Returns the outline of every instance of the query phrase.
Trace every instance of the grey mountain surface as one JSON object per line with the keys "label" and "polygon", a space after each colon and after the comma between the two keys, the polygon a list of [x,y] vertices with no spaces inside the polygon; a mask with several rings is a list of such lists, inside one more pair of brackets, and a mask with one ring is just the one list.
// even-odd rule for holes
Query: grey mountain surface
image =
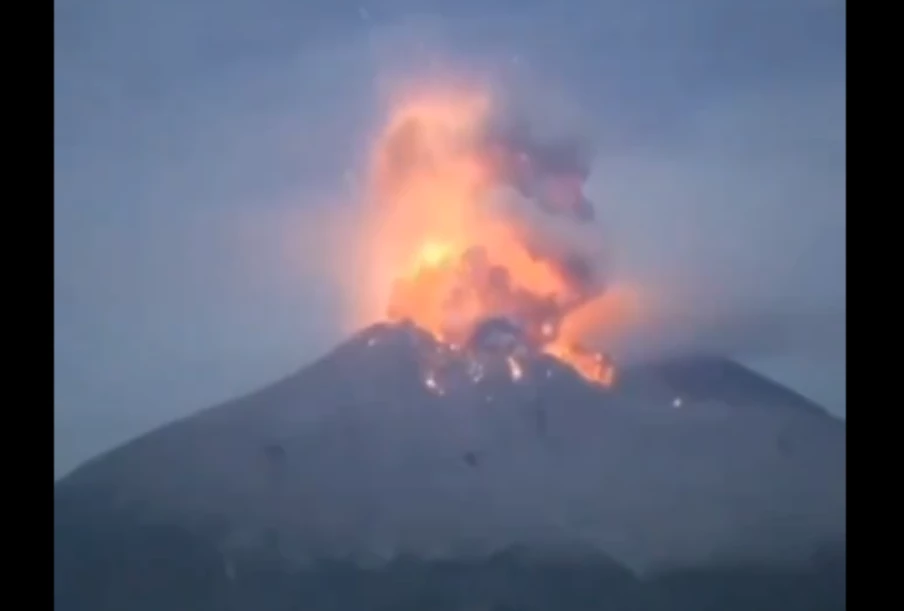
{"label": "grey mountain surface", "polygon": [[[707,356],[680,357],[626,367],[611,390],[591,385],[563,364],[544,356],[525,357],[520,380],[500,373],[477,380],[451,376],[440,392],[425,385],[424,355],[445,349],[413,326],[379,324],[362,331],[321,360],[268,388],[165,426],[83,465],[55,486],[56,608],[99,608],[145,587],[152,601],[151,574],[164,569],[169,599],[144,608],[338,608],[376,608],[320,598],[304,584],[342,583],[358,593],[409,579],[455,593],[462,582],[499,594],[510,607],[455,607],[459,594],[449,594],[443,603],[416,603],[424,592],[390,595],[382,608],[599,608],[601,596],[616,596],[609,608],[686,608],[746,608],[736,601],[775,586],[784,596],[799,595],[804,608],[843,608],[843,545],[845,538],[845,425],[815,404],[727,359]],[[543,595],[511,594],[536,588],[539,575],[557,575],[587,595],[581,601],[542,604]],[[91,588],[93,567],[106,566],[112,557],[129,559],[114,563],[122,583],[103,596]],[[768,567],[740,570],[712,585],[698,567]],[[77,551],[82,549],[108,550],[92,561]],[[612,587],[599,591],[603,573]]]}

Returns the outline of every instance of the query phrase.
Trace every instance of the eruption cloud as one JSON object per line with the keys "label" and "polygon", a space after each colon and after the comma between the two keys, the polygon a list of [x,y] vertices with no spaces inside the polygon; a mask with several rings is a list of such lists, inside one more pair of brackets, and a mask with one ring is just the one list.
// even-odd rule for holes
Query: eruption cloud
{"label": "eruption cloud", "polygon": [[598,233],[594,233],[596,210],[583,191],[590,169],[589,148],[572,139],[537,138],[525,122],[510,121],[488,93],[479,89],[423,90],[402,100],[393,110],[372,151],[369,188],[370,212],[367,276],[379,279],[377,309],[379,318],[414,323],[439,341],[456,348],[473,348],[503,321],[520,350],[545,353],[567,362],[587,379],[605,385],[612,383],[614,371],[610,358],[583,342],[592,328],[594,338],[605,338],[607,329],[615,330],[632,316],[632,292],[610,284]]}

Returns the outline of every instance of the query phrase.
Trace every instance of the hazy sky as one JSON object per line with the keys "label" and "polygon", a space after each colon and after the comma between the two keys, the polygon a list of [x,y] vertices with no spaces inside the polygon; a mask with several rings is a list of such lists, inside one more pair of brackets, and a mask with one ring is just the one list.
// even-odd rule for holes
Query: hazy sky
{"label": "hazy sky", "polygon": [[339,0],[55,0],[55,406],[57,474],[143,430],[275,380],[320,354],[342,338],[340,314],[355,280],[325,273],[321,220],[354,222],[356,173],[388,88],[399,76],[455,70],[490,75],[520,92],[540,116],[574,124],[592,135],[599,151],[588,188],[625,273],[675,289],[682,317],[670,322],[670,341],[717,344],[841,414],[845,413],[845,6],[840,0],[739,0],[379,1],[358,3]]}

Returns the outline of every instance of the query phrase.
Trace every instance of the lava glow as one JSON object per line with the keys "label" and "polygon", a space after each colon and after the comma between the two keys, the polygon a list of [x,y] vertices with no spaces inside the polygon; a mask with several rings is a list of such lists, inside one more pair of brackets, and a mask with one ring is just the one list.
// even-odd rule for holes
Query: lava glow
{"label": "lava glow", "polygon": [[[491,97],[480,91],[429,91],[403,99],[392,112],[372,151],[370,185],[372,219],[367,224],[367,277],[379,282],[365,306],[377,309],[379,318],[395,321],[408,320],[432,334],[434,338],[457,349],[468,344],[481,322],[496,318],[514,321],[523,334],[523,343],[568,363],[587,379],[607,386],[614,380],[614,368],[608,358],[583,346],[583,337],[605,335],[606,328],[621,323],[628,303],[615,287],[604,287],[581,258],[585,253],[562,255],[562,250],[533,224],[507,212],[500,202],[525,200],[511,197],[511,185],[538,176],[542,183],[529,193],[553,194],[544,200],[541,217],[575,225],[588,219],[572,220],[567,216],[585,202],[581,189],[583,178],[574,171],[548,171],[542,175],[530,168],[531,158],[525,152],[487,138],[494,109]],[[520,364],[508,356],[511,379],[518,380],[525,374]],[[431,391],[440,392],[432,375],[424,382]]]}
{"label": "lava glow", "polygon": [[512,380],[517,381],[521,379],[524,375],[523,370],[520,364],[511,356],[507,358],[507,362]]}

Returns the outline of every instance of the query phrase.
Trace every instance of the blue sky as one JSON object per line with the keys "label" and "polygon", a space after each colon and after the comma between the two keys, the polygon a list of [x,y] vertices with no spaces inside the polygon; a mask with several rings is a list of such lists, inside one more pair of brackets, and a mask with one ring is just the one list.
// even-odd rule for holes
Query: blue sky
{"label": "blue sky", "polygon": [[678,343],[714,343],[844,415],[845,411],[845,5],[838,0],[648,0],[451,2],[400,0],[373,2],[262,0],[55,0],[55,406],[57,474],[142,431],[274,380],[318,356],[343,337],[340,316],[350,281],[325,275],[315,247],[321,218],[354,220],[356,172],[388,86],[400,75],[440,73],[450,68],[492,76],[520,94],[540,116],[579,122],[597,144],[598,154],[588,189],[626,271],[676,290],[676,301],[687,305],[664,333]]}

